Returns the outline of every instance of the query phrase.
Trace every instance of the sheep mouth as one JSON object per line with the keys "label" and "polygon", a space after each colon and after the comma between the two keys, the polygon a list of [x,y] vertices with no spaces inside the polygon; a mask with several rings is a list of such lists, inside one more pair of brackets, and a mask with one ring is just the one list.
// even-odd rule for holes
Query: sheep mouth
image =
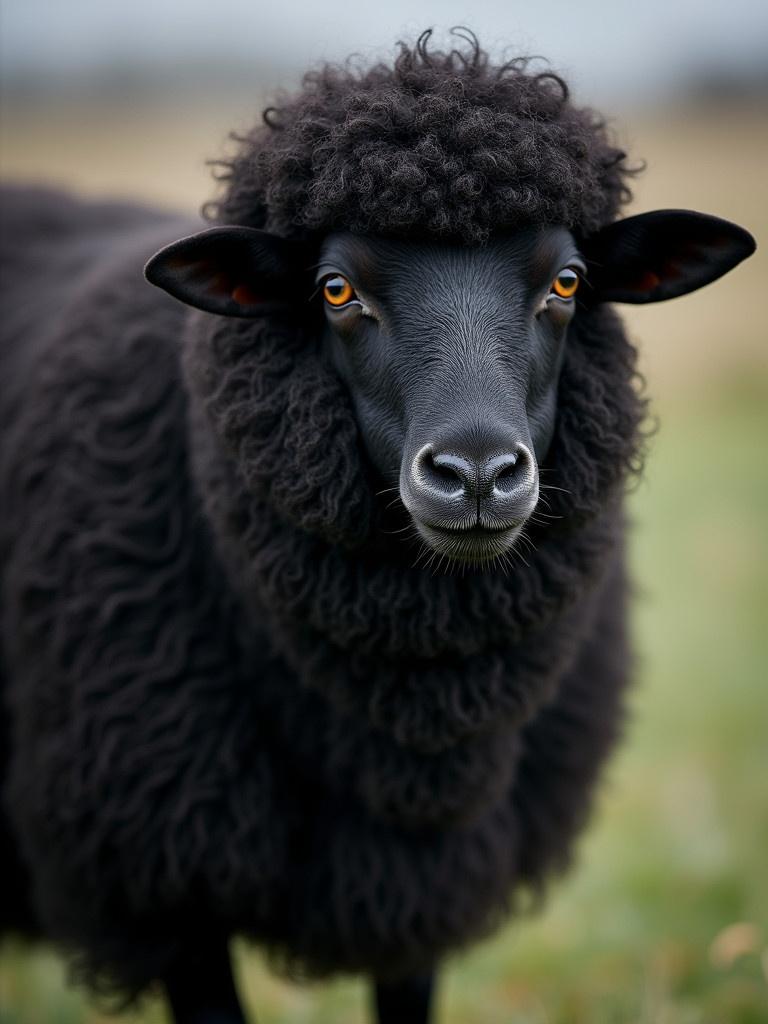
{"label": "sheep mouth", "polygon": [[519,523],[497,527],[487,527],[477,524],[467,528],[452,528],[430,524],[418,520],[414,520],[419,535],[429,548],[436,554],[448,559],[452,563],[488,568],[512,549],[523,528],[523,523]]}

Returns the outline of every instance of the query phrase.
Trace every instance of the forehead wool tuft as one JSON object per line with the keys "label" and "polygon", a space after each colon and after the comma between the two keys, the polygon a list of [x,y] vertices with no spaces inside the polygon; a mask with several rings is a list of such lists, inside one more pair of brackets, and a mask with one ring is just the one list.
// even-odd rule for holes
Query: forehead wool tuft
{"label": "forehead wool tuft", "polygon": [[624,153],[612,145],[604,124],[591,110],[572,106],[565,83],[552,72],[533,73],[526,58],[495,65],[470,33],[460,32],[459,46],[445,53],[429,49],[430,31],[423,34],[412,48],[401,42],[395,62],[364,68],[327,65],[306,75],[299,93],[284,96],[264,112],[264,123],[238,139],[239,150],[233,159],[220,162],[217,177],[225,185],[222,199],[209,205],[205,213],[216,220],[259,227],[290,237],[305,237],[340,229],[392,237],[436,237],[475,245],[491,235],[533,223],[561,224],[584,236],[613,220],[629,194]]}

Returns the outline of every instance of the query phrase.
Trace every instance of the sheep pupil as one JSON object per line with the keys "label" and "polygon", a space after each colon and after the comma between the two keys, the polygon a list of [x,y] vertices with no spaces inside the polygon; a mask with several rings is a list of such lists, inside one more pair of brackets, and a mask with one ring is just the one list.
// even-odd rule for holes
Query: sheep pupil
{"label": "sheep pupil", "polygon": [[574,294],[577,289],[579,280],[577,273],[571,269],[566,269],[559,274],[555,282],[555,292],[562,297],[569,297]]}
{"label": "sheep pupil", "polygon": [[336,307],[341,307],[347,305],[355,295],[354,291],[348,280],[340,275],[327,279],[324,288],[324,296],[329,304]]}

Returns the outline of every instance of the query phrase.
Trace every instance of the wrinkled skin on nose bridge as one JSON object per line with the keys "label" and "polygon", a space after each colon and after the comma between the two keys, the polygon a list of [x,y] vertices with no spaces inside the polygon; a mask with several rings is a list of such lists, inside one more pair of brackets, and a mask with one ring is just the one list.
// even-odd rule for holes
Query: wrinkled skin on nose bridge
{"label": "wrinkled skin on nose bridge", "polygon": [[479,459],[502,454],[514,440],[532,447],[526,406],[530,372],[530,356],[524,310],[524,298],[506,283],[497,281],[474,266],[469,274],[456,273],[449,296],[445,294],[445,277],[442,287],[427,288],[431,302],[414,311],[408,322],[397,327],[409,336],[406,344],[414,350],[411,363],[401,366],[401,384],[405,416],[404,465],[424,444],[431,444]]}
{"label": "wrinkled skin on nose bridge", "polygon": [[418,444],[427,440],[425,433],[463,437],[470,449],[483,443],[484,435],[504,427],[527,433],[526,397],[527,393],[528,361],[525,352],[515,353],[511,339],[512,331],[508,329],[505,337],[470,329],[464,329],[465,338],[451,337],[452,333],[425,344],[422,367],[407,372],[412,381],[418,372],[418,386],[404,389],[408,439]]}

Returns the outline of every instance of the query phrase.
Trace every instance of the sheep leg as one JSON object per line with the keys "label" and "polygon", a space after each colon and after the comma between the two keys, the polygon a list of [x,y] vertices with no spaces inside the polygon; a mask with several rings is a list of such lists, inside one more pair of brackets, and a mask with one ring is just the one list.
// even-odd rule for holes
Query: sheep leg
{"label": "sheep leg", "polygon": [[390,983],[375,982],[375,1005],[378,1024],[429,1024],[434,986],[434,974],[430,973]]}
{"label": "sheep leg", "polygon": [[164,980],[174,1024],[247,1024],[237,994],[226,940],[206,946],[204,950],[198,949],[186,959],[180,960]]}

